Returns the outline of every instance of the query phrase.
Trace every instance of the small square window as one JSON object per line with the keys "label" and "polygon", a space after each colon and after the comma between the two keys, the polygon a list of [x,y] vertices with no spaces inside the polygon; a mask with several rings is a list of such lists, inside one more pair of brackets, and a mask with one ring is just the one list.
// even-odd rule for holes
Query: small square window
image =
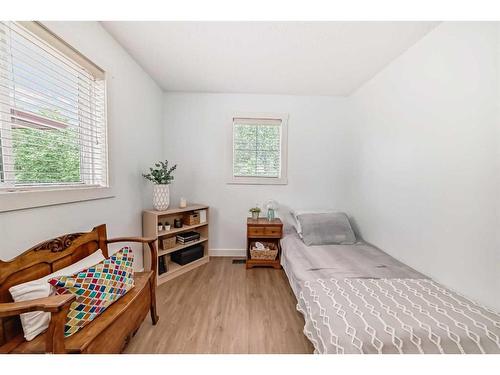
{"label": "small square window", "polygon": [[230,179],[229,183],[252,184],[286,184],[286,169],[287,163],[286,158],[287,116],[279,115],[245,115],[233,117],[232,126],[232,148],[231,152],[232,156]]}

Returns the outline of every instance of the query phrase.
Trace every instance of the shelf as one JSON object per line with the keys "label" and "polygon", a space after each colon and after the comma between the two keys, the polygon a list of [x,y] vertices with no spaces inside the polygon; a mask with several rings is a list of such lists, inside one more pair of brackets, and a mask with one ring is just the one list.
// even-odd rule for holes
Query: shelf
{"label": "shelf", "polygon": [[263,259],[247,259],[247,263],[256,264],[261,264],[259,263],[266,264],[273,264],[278,263],[281,261],[277,258],[273,260]]}
{"label": "shelf", "polygon": [[278,258],[274,260],[268,260],[252,259],[248,259],[247,257],[246,264],[246,268],[251,268],[257,266],[271,266],[277,269],[280,269],[281,267],[280,259]]}
{"label": "shelf", "polygon": [[178,276],[195,268],[201,265],[209,262],[209,257],[210,256],[206,255],[201,258],[189,263],[185,265],[180,265],[172,261],[168,261],[167,267],[168,271],[158,276],[158,280],[157,284],[159,285]]}
{"label": "shelf", "polygon": [[160,279],[170,274],[170,275],[181,269],[185,266],[187,266],[199,260],[198,258],[198,260],[191,262],[183,266],[169,260],[167,266],[169,271],[159,276]]}
{"label": "shelf", "polygon": [[162,231],[158,232],[158,237],[172,235],[172,234],[176,234],[181,232],[188,231],[192,229],[208,225],[208,221],[206,222],[194,225],[183,225],[183,227],[179,228],[174,228],[168,231]]}
{"label": "shelf", "polygon": [[172,215],[190,211],[194,211],[199,210],[208,209],[209,207],[205,205],[193,204],[184,208],[176,208],[170,209],[163,211],[151,210],[147,210],[143,211],[157,216],[161,216]]}
{"label": "shelf", "polygon": [[172,248],[161,250],[158,252],[158,256],[162,256],[191,246],[202,243],[208,241],[208,238],[201,237],[200,240],[191,242],[187,244],[180,244]]}
{"label": "shelf", "polygon": [[[200,204],[193,203],[185,208],[174,207],[163,211],[149,210],[144,210],[142,215],[143,221],[143,236],[156,238],[157,251],[158,257],[162,256],[165,261],[168,271],[156,277],[157,285],[164,283],[209,262],[209,251],[208,247],[209,241],[209,206]],[[171,223],[174,219],[184,218],[185,214],[200,210],[205,210],[206,214],[206,221],[202,223],[193,225],[184,225],[180,228],[174,228],[173,224],[168,231],[164,230],[158,231],[158,224],[168,220]],[[182,249],[197,245],[204,247],[204,257],[183,266],[181,266],[171,261],[171,254]],[[161,249],[161,241],[169,237],[173,240],[177,234],[195,230],[200,234],[200,238],[196,241],[186,244],[175,243],[175,246],[169,249]],[[148,270],[152,263],[151,254],[148,244],[143,244],[143,259],[145,270]]]}

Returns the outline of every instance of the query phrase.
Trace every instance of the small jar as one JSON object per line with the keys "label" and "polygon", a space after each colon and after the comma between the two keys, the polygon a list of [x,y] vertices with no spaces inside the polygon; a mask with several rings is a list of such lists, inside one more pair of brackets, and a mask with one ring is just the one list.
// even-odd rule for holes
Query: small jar
{"label": "small jar", "polygon": [[164,230],[164,227],[162,223],[158,223],[158,232],[160,232]]}
{"label": "small jar", "polygon": [[170,224],[169,223],[165,223],[164,225],[164,229],[165,231],[169,231],[171,228]]}
{"label": "small jar", "polygon": [[187,200],[184,198],[180,198],[180,202],[179,207],[182,208],[186,208],[187,206]]}
{"label": "small jar", "polygon": [[182,228],[183,224],[182,226],[182,220],[180,219],[174,219],[174,228]]}

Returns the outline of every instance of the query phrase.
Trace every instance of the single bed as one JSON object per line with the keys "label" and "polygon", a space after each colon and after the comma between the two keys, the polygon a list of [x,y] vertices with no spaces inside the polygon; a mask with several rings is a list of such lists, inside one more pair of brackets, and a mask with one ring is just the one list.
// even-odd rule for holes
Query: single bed
{"label": "single bed", "polygon": [[306,246],[294,229],[287,228],[281,243],[282,249],[281,262],[297,300],[297,308],[304,316],[305,322],[304,333],[315,347],[315,353],[333,354],[354,353],[500,353],[500,314],[465,298],[449,290],[367,243],[360,242],[350,245],[328,245]]}

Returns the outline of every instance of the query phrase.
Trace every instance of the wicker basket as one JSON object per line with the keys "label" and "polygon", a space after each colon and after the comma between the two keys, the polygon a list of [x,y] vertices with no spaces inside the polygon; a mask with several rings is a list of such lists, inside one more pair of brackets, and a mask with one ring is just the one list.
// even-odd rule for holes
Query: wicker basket
{"label": "wicker basket", "polygon": [[200,216],[198,212],[193,212],[183,217],[183,224],[188,225],[195,225],[200,224]]}
{"label": "wicker basket", "polygon": [[170,237],[162,239],[162,241],[163,249],[166,250],[172,248],[176,246],[176,237],[174,236],[175,237]]}
{"label": "wicker basket", "polygon": [[265,250],[257,250],[255,246],[255,242],[250,243],[250,255],[251,259],[262,260],[275,260],[278,253],[278,248],[276,244],[274,243],[263,243],[266,248]]}

